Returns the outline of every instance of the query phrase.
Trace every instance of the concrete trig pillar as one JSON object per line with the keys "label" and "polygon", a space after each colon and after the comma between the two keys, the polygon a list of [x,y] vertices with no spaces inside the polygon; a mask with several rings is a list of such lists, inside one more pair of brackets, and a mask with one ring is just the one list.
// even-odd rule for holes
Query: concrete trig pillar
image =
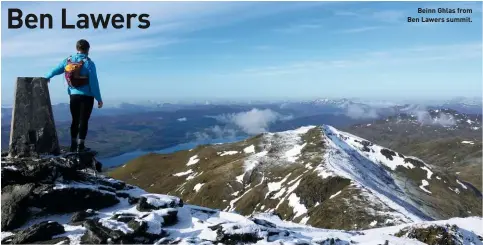
{"label": "concrete trig pillar", "polygon": [[15,92],[10,135],[9,152],[9,156],[33,156],[39,154],[52,154],[56,155],[60,153],[59,144],[53,115],[49,92],[47,79],[36,77],[18,77]]}

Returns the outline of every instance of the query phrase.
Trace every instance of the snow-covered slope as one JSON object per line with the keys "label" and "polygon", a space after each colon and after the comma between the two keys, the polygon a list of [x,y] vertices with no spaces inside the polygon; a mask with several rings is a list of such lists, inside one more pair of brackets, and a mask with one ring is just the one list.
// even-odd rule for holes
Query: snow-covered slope
{"label": "snow-covered slope", "polygon": [[[419,241],[430,240],[439,244],[450,241],[454,244],[480,245],[482,233],[482,217],[457,218],[443,221],[412,223],[398,226],[356,231],[331,230],[315,228],[310,226],[283,221],[275,214],[266,212],[245,216],[232,212],[228,212],[186,204],[178,197],[167,195],[149,193],[139,188],[111,178],[96,175],[89,170],[78,170],[72,158],[60,156],[41,159],[2,159],[2,199],[2,231],[1,236],[3,244],[13,243],[74,244],[86,243],[93,244],[107,243],[118,244],[136,244],[140,243],[157,244],[369,244],[425,244]],[[271,187],[277,189],[277,184]],[[251,147],[246,150],[252,152]]]}
{"label": "snow-covered slope", "polygon": [[404,155],[327,125],[302,127],[296,130],[274,133],[268,133],[240,142],[228,144],[201,146],[191,150],[168,155],[151,154],[131,162],[112,172],[112,176],[140,186],[152,192],[167,193],[181,197],[189,203],[229,211],[236,211],[245,215],[250,215],[261,212],[274,212],[279,214],[283,220],[325,228],[350,229],[363,229],[430,220],[481,215],[481,195],[468,184],[458,180],[456,176],[447,173],[417,158]]}

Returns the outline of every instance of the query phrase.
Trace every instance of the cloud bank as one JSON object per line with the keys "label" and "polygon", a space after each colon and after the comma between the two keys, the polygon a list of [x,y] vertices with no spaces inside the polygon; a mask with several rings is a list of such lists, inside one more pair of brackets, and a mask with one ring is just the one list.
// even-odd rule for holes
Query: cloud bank
{"label": "cloud bank", "polygon": [[226,126],[222,127],[222,126],[217,125],[212,127],[208,128],[203,131],[196,132],[192,134],[187,134],[188,137],[191,136],[195,138],[196,142],[205,142],[214,139],[232,139],[237,137],[237,130],[231,127]]}
{"label": "cloud bank", "polygon": [[225,123],[229,125],[231,124],[236,126],[242,131],[247,134],[252,135],[267,132],[269,126],[277,121],[284,120],[288,120],[292,118],[292,116],[285,116],[279,113],[269,109],[265,109],[261,110],[254,107],[252,110],[244,112],[228,114],[225,114],[212,117],[219,121]]}
{"label": "cloud bank", "polygon": [[370,107],[365,107],[361,105],[355,104],[352,104],[348,105],[345,112],[346,116],[347,116],[353,119],[374,119],[379,117],[379,115],[377,109]]}
{"label": "cloud bank", "polygon": [[454,117],[450,114],[442,112],[439,112],[436,117],[431,116],[428,109],[424,106],[420,105],[411,105],[406,108],[400,111],[402,111],[402,112],[410,115],[414,115],[419,123],[423,125],[439,125],[445,127],[447,127],[452,126],[456,124],[456,121]]}
{"label": "cloud bank", "polygon": [[436,117],[432,118],[428,111],[417,111],[414,113],[416,116],[418,121],[422,124],[440,125],[444,127],[447,127],[452,126],[456,124],[456,121],[454,117],[450,114],[444,113],[439,113]]}

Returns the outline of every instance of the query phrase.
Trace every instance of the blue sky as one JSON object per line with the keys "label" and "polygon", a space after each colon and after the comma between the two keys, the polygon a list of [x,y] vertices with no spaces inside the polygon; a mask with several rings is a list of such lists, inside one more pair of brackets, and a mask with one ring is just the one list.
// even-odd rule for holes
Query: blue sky
{"label": "blue sky", "polygon": [[[105,102],[144,100],[177,101],[229,99],[308,99],[324,97],[353,97],[383,99],[439,99],[460,96],[482,96],[482,37],[481,2],[178,2],[2,2],[2,103],[12,103],[16,76],[43,76],[64,58],[75,52],[75,42],[82,37],[91,42],[91,58],[96,62],[102,96]],[[146,30],[136,29],[60,30],[62,7],[67,8],[69,23],[75,23],[78,13],[148,13],[151,26]],[[54,17],[54,29],[30,30],[25,27],[19,30],[7,30],[7,8],[20,8],[25,13],[51,13]],[[407,16],[418,17],[472,17],[473,23],[407,23]],[[61,75],[51,80],[50,92],[53,103],[68,102],[65,81]],[[459,8],[472,8],[473,14],[452,15],[448,14],[430,15],[417,13],[417,8]]]}

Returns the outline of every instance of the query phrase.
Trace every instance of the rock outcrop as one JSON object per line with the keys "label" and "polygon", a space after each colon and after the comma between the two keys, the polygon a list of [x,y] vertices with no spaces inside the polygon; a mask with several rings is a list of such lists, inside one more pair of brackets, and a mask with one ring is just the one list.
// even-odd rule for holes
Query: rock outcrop
{"label": "rock outcrop", "polygon": [[[89,167],[95,156],[88,162],[79,161],[75,155],[62,155],[43,158],[2,158],[2,189],[2,244],[201,244],[252,244],[256,243],[275,244],[348,244],[365,242],[369,244],[414,244],[417,240],[425,240],[425,232],[413,231],[416,226],[396,227],[383,231],[372,230],[353,232],[337,230],[324,230],[298,224],[284,222],[275,213],[262,213],[248,217],[233,213],[184,204],[180,198],[173,196],[149,193],[132,185],[97,174]],[[474,217],[450,221],[452,232],[458,236],[446,236],[444,240],[462,241],[474,244],[481,244],[477,228],[470,230],[476,225],[482,222],[481,218]]]}

